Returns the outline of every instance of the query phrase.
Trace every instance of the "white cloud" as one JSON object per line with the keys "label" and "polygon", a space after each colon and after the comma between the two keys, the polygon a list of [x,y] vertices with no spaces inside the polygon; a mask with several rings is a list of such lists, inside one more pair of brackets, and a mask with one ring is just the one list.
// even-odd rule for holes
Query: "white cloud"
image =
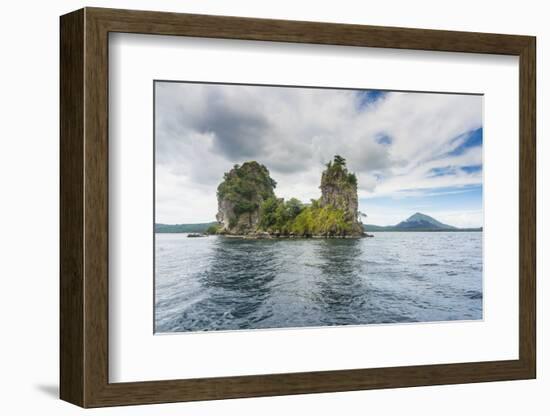
{"label": "white cloud", "polygon": [[462,211],[437,211],[432,214],[440,221],[446,224],[450,224],[460,228],[473,228],[480,227],[483,223],[483,212],[480,208],[480,210]]}
{"label": "white cloud", "polygon": [[[429,189],[477,184],[481,183],[481,172],[468,173],[456,168],[481,164],[481,150],[475,147],[462,154],[454,156],[448,154],[462,142],[460,136],[482,126],[482,96],[415,93],[390,93],[363,109],[357,91],[344,90],[261,87],[176,83],[156,83],[156,204],[157,222],[174,223],[208,221],[213,219],[217,208],[215,195],[216,187],[233,164],[253,159],[267,166],[278,185],[276,193],[285,198],[293,196],[306,200],[320,196],[318,186],[323,165],[337,153],[348,159],[348,167],[358,175],[360,196],[394,195],[403,192],[425,192]],[[452,174],[437,176],[429,175],[433,168],[449,168]]]}

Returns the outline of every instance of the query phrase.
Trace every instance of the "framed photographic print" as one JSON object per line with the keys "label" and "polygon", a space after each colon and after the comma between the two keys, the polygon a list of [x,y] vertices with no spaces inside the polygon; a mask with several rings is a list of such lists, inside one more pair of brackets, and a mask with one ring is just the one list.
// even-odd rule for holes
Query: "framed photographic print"
{"label": "framed photographic print", "polygon": [[535,290],[535,159],[535,37],[90,8],[61,16],[61,399],[85,407],[155,403],[523,379],[536,377]]}

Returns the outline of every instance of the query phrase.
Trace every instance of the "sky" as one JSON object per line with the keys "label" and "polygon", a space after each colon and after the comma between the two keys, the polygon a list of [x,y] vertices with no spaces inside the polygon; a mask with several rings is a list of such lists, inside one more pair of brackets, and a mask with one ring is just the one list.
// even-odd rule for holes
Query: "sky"
{"label": "sky", "polygon": [[337,154],[345,157],[349,170],[356,173],[358,181],[359,210],[367,214],[364,224],[393,225],[418,212],[430,215],[442,222],[459,227],[478,227],[483,225],[482,186],[483,97],[478,95],[308,88],[169,82],[156,81],[155,86],[155,222],[169,224],[214,222],[217,209],[216,188],[232,165],[254,160],[265,165],[277,182],[276,195],[286,199],[295,197],[305,202],[320,196],[319,184],[324,165]]}

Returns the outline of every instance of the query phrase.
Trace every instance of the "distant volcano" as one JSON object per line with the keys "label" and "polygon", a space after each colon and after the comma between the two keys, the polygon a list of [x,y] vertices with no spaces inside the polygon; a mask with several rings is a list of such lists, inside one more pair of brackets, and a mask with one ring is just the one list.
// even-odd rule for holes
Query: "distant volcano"
{"label": "distant volcano", "polygon": [[430,216],[418,212],[396,225],[385,226],[381,226],[369,224],[364,224],[364,229],[371,232],[378,231],[482,231],[482,227],[476,228],[460,228],[442,223]]}
{"label": "distant volcano", "polygon": [[421,213],[417,212],[404,221],[401,222],[394,227],[400,229],[422,229],[451,230],[456,229],[456,227],[441,223],[432,217]]}

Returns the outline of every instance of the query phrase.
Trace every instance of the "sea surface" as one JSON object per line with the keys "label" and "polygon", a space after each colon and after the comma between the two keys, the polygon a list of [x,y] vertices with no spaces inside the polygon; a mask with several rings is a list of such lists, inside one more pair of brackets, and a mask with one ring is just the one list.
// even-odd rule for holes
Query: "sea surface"
{"label": "sea surface", "polygon": [[482,319],[482,232],[377,232],[374,238],[317,240],[313,239],[250,240],[213,236],[189,239],[186,234],[155,234],[155,333],[172,332],[332,326]]}

